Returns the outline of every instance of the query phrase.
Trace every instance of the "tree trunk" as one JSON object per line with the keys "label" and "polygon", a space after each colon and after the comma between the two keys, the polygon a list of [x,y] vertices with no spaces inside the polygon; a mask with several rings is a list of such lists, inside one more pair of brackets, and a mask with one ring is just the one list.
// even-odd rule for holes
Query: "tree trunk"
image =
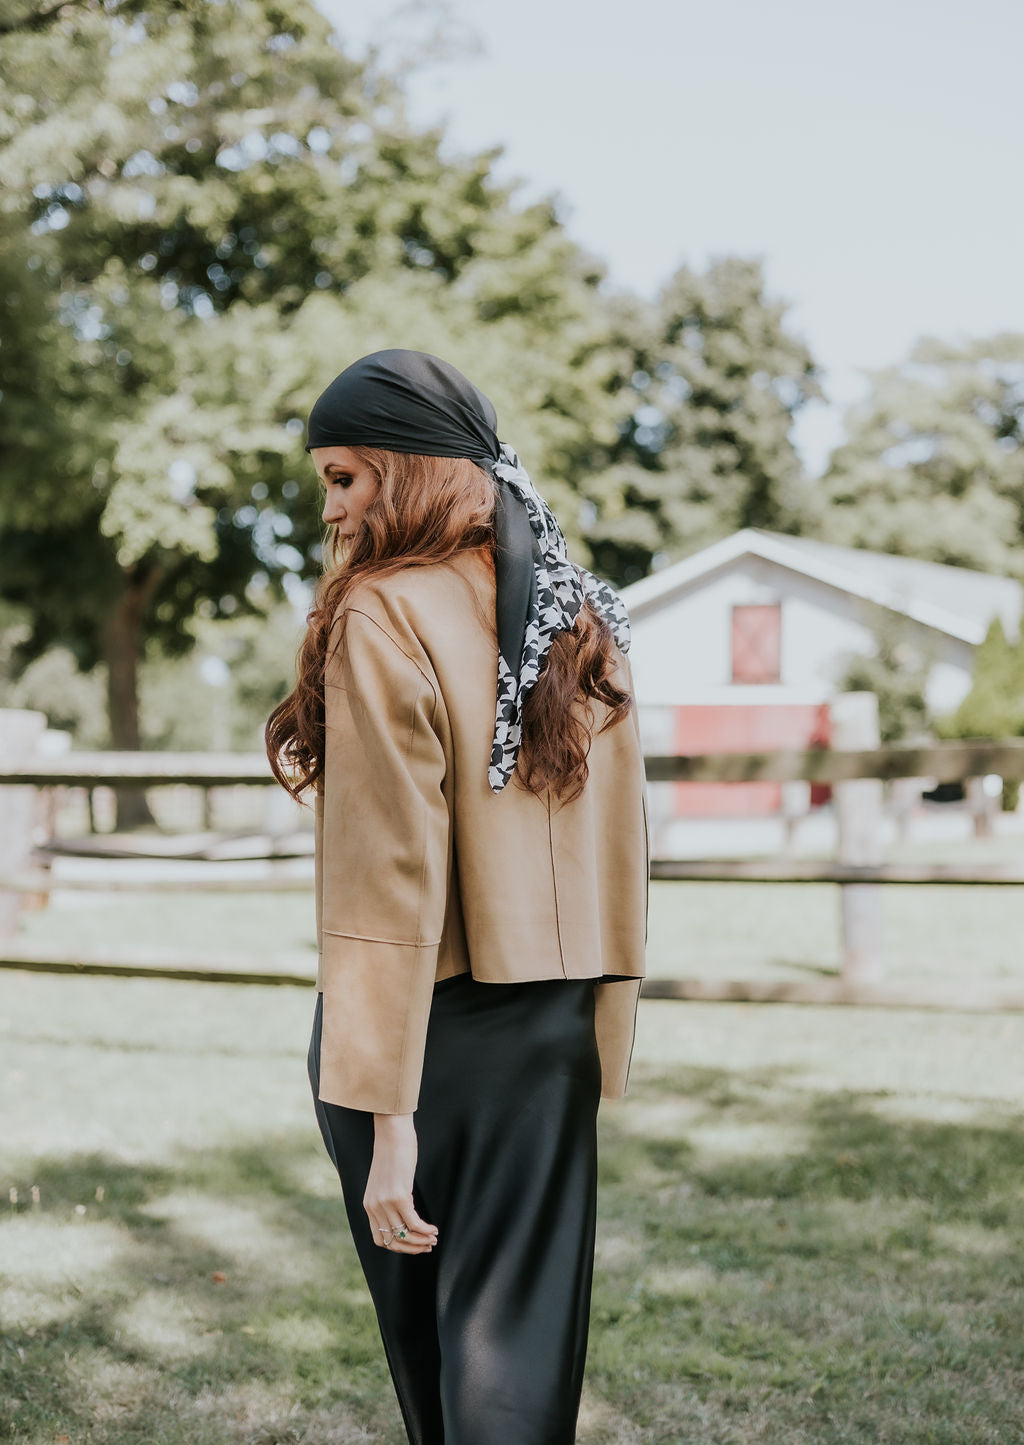
{"label": "tree trunk", "polygon": [[[108,620],[105,636],[108,712],[111,745],[115,750],[134,751],[140,748],[138,688],[138,668],[143,645],[142,622],[146,606],[159,581],[161,571],[155,568],[136,568],[126,574],[124,589],[115,609]],[[143,790],[135,788],[119,788],[116,795],[116,825],[118,830],[148,825],[154,821]]]}

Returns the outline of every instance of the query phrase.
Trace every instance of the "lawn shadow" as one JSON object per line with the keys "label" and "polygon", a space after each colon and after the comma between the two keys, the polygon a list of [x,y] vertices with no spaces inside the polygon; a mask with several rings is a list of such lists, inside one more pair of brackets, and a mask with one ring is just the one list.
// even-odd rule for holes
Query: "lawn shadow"
{"label": "lawn shadow", "polygon": [[[831,1445],[849,1441],[980,1442],[1024,1438],[1021,1339],[1024,1335],[1023,1123],[1012,1119],[950,1123],[887,1117],[882,1096],[801,1091],[781,1071],[634,1067],[628,1098],[600,1115],[599,1239],[580,1445],[733,1445],[737,1442]],[[62,1435],[86,1445],[346,1445],[405,1441],[374,1314],[347,1229],[340,1186],[312,1128],[220,1148],[181,1150],[158,1165],[130,1165],[99,1153],[16,1163],[4,1176],[18,1194],[0,1229],[5,1274],[5,1341],[0,1356],[0,1425],[20,1445],[50,1445]]]}
{"label": "lawn shadow", "polygon": [[34,1161],[4,1171],[19,1199],[4,1221],[8,1294],[7,1347],[0,1356],[0,1416],[9,1438],[21,1441],[145,1442],[155,1445],[212,1445],[216,1442],[402,1442],[405,1436],[380,1344],[376,1319],[351,1241],[338,1180],[311,1140],[276,1138],[233,1148],[182,1151],[164,1167],[125,1164],[101,1154]]}
{"label": "lawn shadow", "polygon": [[827,1445],[845,1441],[938,1442],[942,1445],[1024,1438],[1024,1358],[1019,1343],[1024,1333],[1024,1121],[991,1108],[962,1123],[901,1117],[889,1095],[807,1091],[787,1070],[640,1066],[632,1074],[628,1107],[602,1115],[602,1222],[588,1379],[642,1429],[639,1438],[670,1442],[768,1441],[786,1445]]}
{"label": "lawn shadow", "polygon": [[766,961],[771,966],[790,970],[820,978],[842,978],[842,969],[835,965],[814,963],[808,960],[781,956],[772,955]]}

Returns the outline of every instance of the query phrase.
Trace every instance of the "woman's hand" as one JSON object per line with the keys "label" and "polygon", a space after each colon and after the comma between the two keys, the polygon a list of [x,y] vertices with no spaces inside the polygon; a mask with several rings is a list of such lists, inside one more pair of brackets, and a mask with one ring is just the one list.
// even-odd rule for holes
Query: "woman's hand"
{"label": "woman's hand", "polygon": [[[418,1147],[412,1114],[374,1114],[375,1133],[373,1157],[363,1201],[370,1223],[375,1243],[394,1252],[417,1254],[431,1251],[437,1239],[437,1228],[421,1218],[414,1206],[412,1189],[417,1158]],[[405,1239],[398,1238],[398,1231],[405,1228]]]}

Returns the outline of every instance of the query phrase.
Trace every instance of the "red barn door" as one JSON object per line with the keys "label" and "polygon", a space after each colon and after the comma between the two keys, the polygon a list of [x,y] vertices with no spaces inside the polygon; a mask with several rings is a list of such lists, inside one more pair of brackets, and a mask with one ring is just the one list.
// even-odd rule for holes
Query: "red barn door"
{"label": "red barn door", "polygon": [[[828,746],[830,733],[828,704],[727,703],[683,705],[675,708],[675,751],[682,753],[739,752]],[[746,783],[684,782],[674,784],[676,816],[711,817],[766,815],[780,810],[781,783],[759,781]],[[828,795],[827,785],[812,785],[811,805],[820,804]]]}

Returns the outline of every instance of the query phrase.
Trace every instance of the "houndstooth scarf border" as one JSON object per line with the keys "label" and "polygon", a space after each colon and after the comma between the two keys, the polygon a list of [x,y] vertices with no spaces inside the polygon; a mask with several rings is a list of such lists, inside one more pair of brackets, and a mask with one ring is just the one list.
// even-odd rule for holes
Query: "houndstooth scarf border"
{"label": "houndstooth scarf border", "polygon": [[499,650],[495,730],[487,779],[493,792],[501,792],[514,773],[522,737],[522,704],[526,693],[536,681],[555,635],[574,626],[586,597],[609,624],[620,650],[626,653],[630,644],[629,616],[620,595],[586,569],[569,560],[565,539],[552,512],[537,490],[514,450],[502,443],[500,459],[492,470],[525,505],[541,556],[534,560],[536,595],[527,620],[519,674],[514,676]]}

